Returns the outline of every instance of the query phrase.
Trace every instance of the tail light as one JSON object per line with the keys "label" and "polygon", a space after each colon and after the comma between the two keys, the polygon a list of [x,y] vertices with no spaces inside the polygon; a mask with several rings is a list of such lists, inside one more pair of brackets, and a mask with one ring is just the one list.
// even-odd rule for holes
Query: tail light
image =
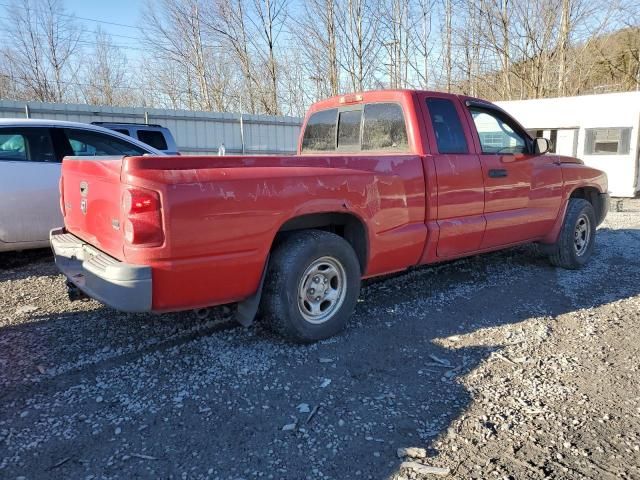
{"label": "tail light", "polygon": [[140,188],[130,188],[124,191],[122,204],[124,216],[124,232],[126,242],[132,245],[149,246],[157,246],[162,244],[164,240],[164,236],[162,226],[160,197],[157,192],[152,191]]}
{"label": "tail light", "polygon": [[62,216],[65,217],[66,213],[66,211],[64,203],[64,180],[62,175],[61,174],[59,181],[58,188],[59,186],[59,205]]}

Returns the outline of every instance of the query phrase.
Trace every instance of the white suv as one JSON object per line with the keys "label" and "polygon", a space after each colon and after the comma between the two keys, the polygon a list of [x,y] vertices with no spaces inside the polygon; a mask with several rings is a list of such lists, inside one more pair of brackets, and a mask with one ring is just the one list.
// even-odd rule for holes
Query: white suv
{"label": "white suv", "polygon": [[58,190],[61,162],[64,156],[81,156],[92,157],[154,154],[163,155],[159,151],[140,141],[105,128],[87,124],[49,120],[0,119],[0,252],[45,247],[49,245],[49,230],[62,225]]}

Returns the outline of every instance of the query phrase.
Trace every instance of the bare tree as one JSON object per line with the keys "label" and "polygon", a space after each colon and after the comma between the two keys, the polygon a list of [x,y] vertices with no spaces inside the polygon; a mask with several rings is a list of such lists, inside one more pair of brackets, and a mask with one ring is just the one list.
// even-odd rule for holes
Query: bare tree
{"label": "bare tree", "polygon": [[12,70],[8,64],[6,56],[0,50],[0,99],[15,99],[19,97],[19,94],[16,89],[16,82]]}
{"label": "bare tree", "polygon": [[160,63],[155,59],[148,59],[143,61],[139,68],[137,84],[141,94],[140,99],[142,106],[156,106],[160,108],[178,109],[184,108],[187,103],[186,96],[187,87],[183,68],[176,62],[164,62]]}
{"label": "bare tree", "polygon": [[[557,13],[563,0],[533,0],[526,3],[515,4],[511,10],[511,23],[513,31],[512,37],[519,40],[512,42],[511,49],[513,59],[511,73],[519,82],[519,98],[540,98],[557,89],[552,78],[555,67],[554,59],[557,55],[561,55],[561,48],[557,47],[558,26]],[[518,87],[513,86],[513,90],[517,93]]]}
{"label": "bare tree", "polygon": [[350,80],[350,87],[352,91],[362,91],[375,83],[375,75],[380,57],[380,46],[378,42],[378,29],[380,25],[379,2],[375,0],[342,0],[338,5],[338,29],[341,40],[340,44],[342,48],[341,61],[341,66],[346,72]]}
{"label": "bare tree", "polygon": [[267,74],[268,81],[266,87],[262,89],[261,102],[265,113],[277,116],[280,112],[278,97],[278,63],[276,59],[276,44],[286,21],[288,0],[253,0],[255,15],[251,17],[256,34],[251,37],[255,53]]}
{"label": "bare tree", "polygon": [[304,9],[295,26],[295,38],[301,47],[303,57],[306,63],[305,67],[307,78],[315,88],[315,99],[336,95],[341,91],[339,54],[336,0],[308,0],[304,5]]}
{"label": "bare tree", "polygon": [[444,0],[444,17],[443,40],[443,44],[444,50],[443,54],[444,60],[444,67],[446,78],[446,92],[452,92],[452,83],[453,79],[452,75],[453,61],[452,38],[453,33],[452,30],[452,25],[453,7],[452,0]]}
{"label": "bare tree", "polygon": [[163,0],[156,3],[147,2],[145,14],[145,21],[153,28],[145,29],[146,41],[146,47],[153,52],[158,60],[179,65],[183,70],[186,101],[188,107],[209,110],[218,109],[224,105],[215,105],[212,90],[218,79],[212,77],[213,71],[211,67],[220,61],[219,50],[219,45],[209,43],[205,27],[204,16],[200,0]]}
{"label": "bare tree", "polygon": [[19,0],[12,3],[7,10],[7,16],[2,24],[11,43],[5,52],[5,59],[13,73],[13,77],[28,97],[41,101],[58,102],[64,101],[68,92],[73,89],[77,68],[74,64],[74,57],[79,51],[79,44],[82,31],[76,24],[73,18],[66,14],[62,0]]}
{"label": "bare tree", "polygon": [[310,104],[318,99],[313,94],[308,87],[308,71],[304,64],[306,63],[300,51],[292,51],[283,58],[283,64],[286,64],[287,68],[282,69],[282,75],[281,82],[283,94],[280,101],[283,109],[282,113],[286,115],[299,116],[304,116],[306,110]]}
{"label": "bare tree", "polygon": [[88,63],[83,72],[84,81],[81,86],[85,101],[90,104],[99,105],[123,106],[134,104],[137,100],[132,93],[130,78],[127,68],[127,58],[118,47],[114,46],[110,36],[99,27],[95,35],[95,46],[92,52],[92,61]]}
{"label": "bare tree", "polygon": [[382,4],[381,15],[381,24],[378,30],[379,42],[385,52],[387,71],[387,85],[391,88],[406,88],[411,84],[409,76],[410,50],[414,46],[412,22],[412,2],[408,0],[388,0]]}
{"label": "bare tree", "polygon": [[505,99],[511,99],[512,95],[511,74],[512,53],[511,22],[510,24],[511,14],[510,7],[511,5],[509,0],[480,0],[480,6],[484,20],[485,29],[484,30],[485,36],[484,41],[488,43],[488,47],[495,53],[499,61],[499,70],[502,78],[501,93],[501,97]]}
{"label": "bare tree", "polygon": [[417,0],[417,15],[412,23],[414,31],[412,46],[409,56],[409,65],[411,70],[416,78],[415,83],[424,88],[428,88],[431,78],[430,72],[432,51],[434,47],[432,40],[433,18],[433,14],[437,0]]}
{"label": "bare tree", "polygon": [[43,32],[46,43],[46,57],[53,72],[56,96],[56,101],[62,101],[67,87],[65,80],[69,78],[67,72],[74,78],[78,68],[72,65],[72,58],[78,51],[78,46],[82,32],[64,12],[62,0],[42,0],[37,10],[41,31]]}
{"label": "bare tree", "polygon": [[221,44],[232,52],[231,59],[240,66],[243,79],[241,90],[238,95],[238,100],[242,109],[248,109],[250,113],[257,113],[256,89],[258,81],[254,65],[254,59],[250,51],[251,47],[249,38],[251,37],[250,26],[244,0],[214,0],[210,5],[208,14],[204,20],[212,33],[220,38]]}
{"label": "bare tree", "polygon": [[[140,103],[149,106],[222,111],[240,109],[254,113],[299,114],[314,100],[347,91],[360,91],[371,88],[433,88],[496,99],[543,97],[601,91],[640,89],[640,31],[635,20],[640,13],[637,0],[536,0],[525,2],[498,0],[148,0],[143,15],[146,54],[140,57],[139,67],[129,67],[125,53],[102,31],[93,36],[85,36],[73,17],[64,11],[64,0],[6,0],[12,2],[0,23],[8,38],[0,47],[0,97],[54,102],[82,100],[91,103],[125,105]],[[90,54],[93,62],[80,62],[80,54]]]}

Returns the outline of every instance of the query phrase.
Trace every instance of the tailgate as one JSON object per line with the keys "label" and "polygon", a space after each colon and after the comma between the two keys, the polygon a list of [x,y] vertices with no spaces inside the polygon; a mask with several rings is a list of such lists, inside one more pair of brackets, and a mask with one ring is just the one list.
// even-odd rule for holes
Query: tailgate
{"label": "tailgate", "polygon": [[65,158],[62,167],[62,180],[64,222],[67,230],[88,243],[118,259],[123,260],[123,235],[120,227],[121,215],[121,189],[120,178],[122,158],[97,159],[93,156],[91,159]]}

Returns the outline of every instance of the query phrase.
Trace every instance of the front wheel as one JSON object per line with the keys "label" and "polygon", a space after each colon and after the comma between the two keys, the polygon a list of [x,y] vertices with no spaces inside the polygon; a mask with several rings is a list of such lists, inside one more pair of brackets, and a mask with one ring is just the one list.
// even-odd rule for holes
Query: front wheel
{"label": "front wheel", "polygon": [[358,259],[351,245],[341,237],[329,232],[318,230],[308,230],[289,234],[283,241],[279,243],[271,254],[262,298],[261,309],[263,317],[269,327],[291,341],[306,343],[317,341],[331,336],[342,330],[353,311],[359,294],[361,273]]}
{"label": "front wheel", "polygon": [[550,257],[551,264],[569,269],[578,269],[585,265],[592,255],[595,245],[596,222],[595,213],[592,205],[587,200],[576,198],[571,198],[569,203],[565,217],[559,237],[555,245],[555,251]]}

